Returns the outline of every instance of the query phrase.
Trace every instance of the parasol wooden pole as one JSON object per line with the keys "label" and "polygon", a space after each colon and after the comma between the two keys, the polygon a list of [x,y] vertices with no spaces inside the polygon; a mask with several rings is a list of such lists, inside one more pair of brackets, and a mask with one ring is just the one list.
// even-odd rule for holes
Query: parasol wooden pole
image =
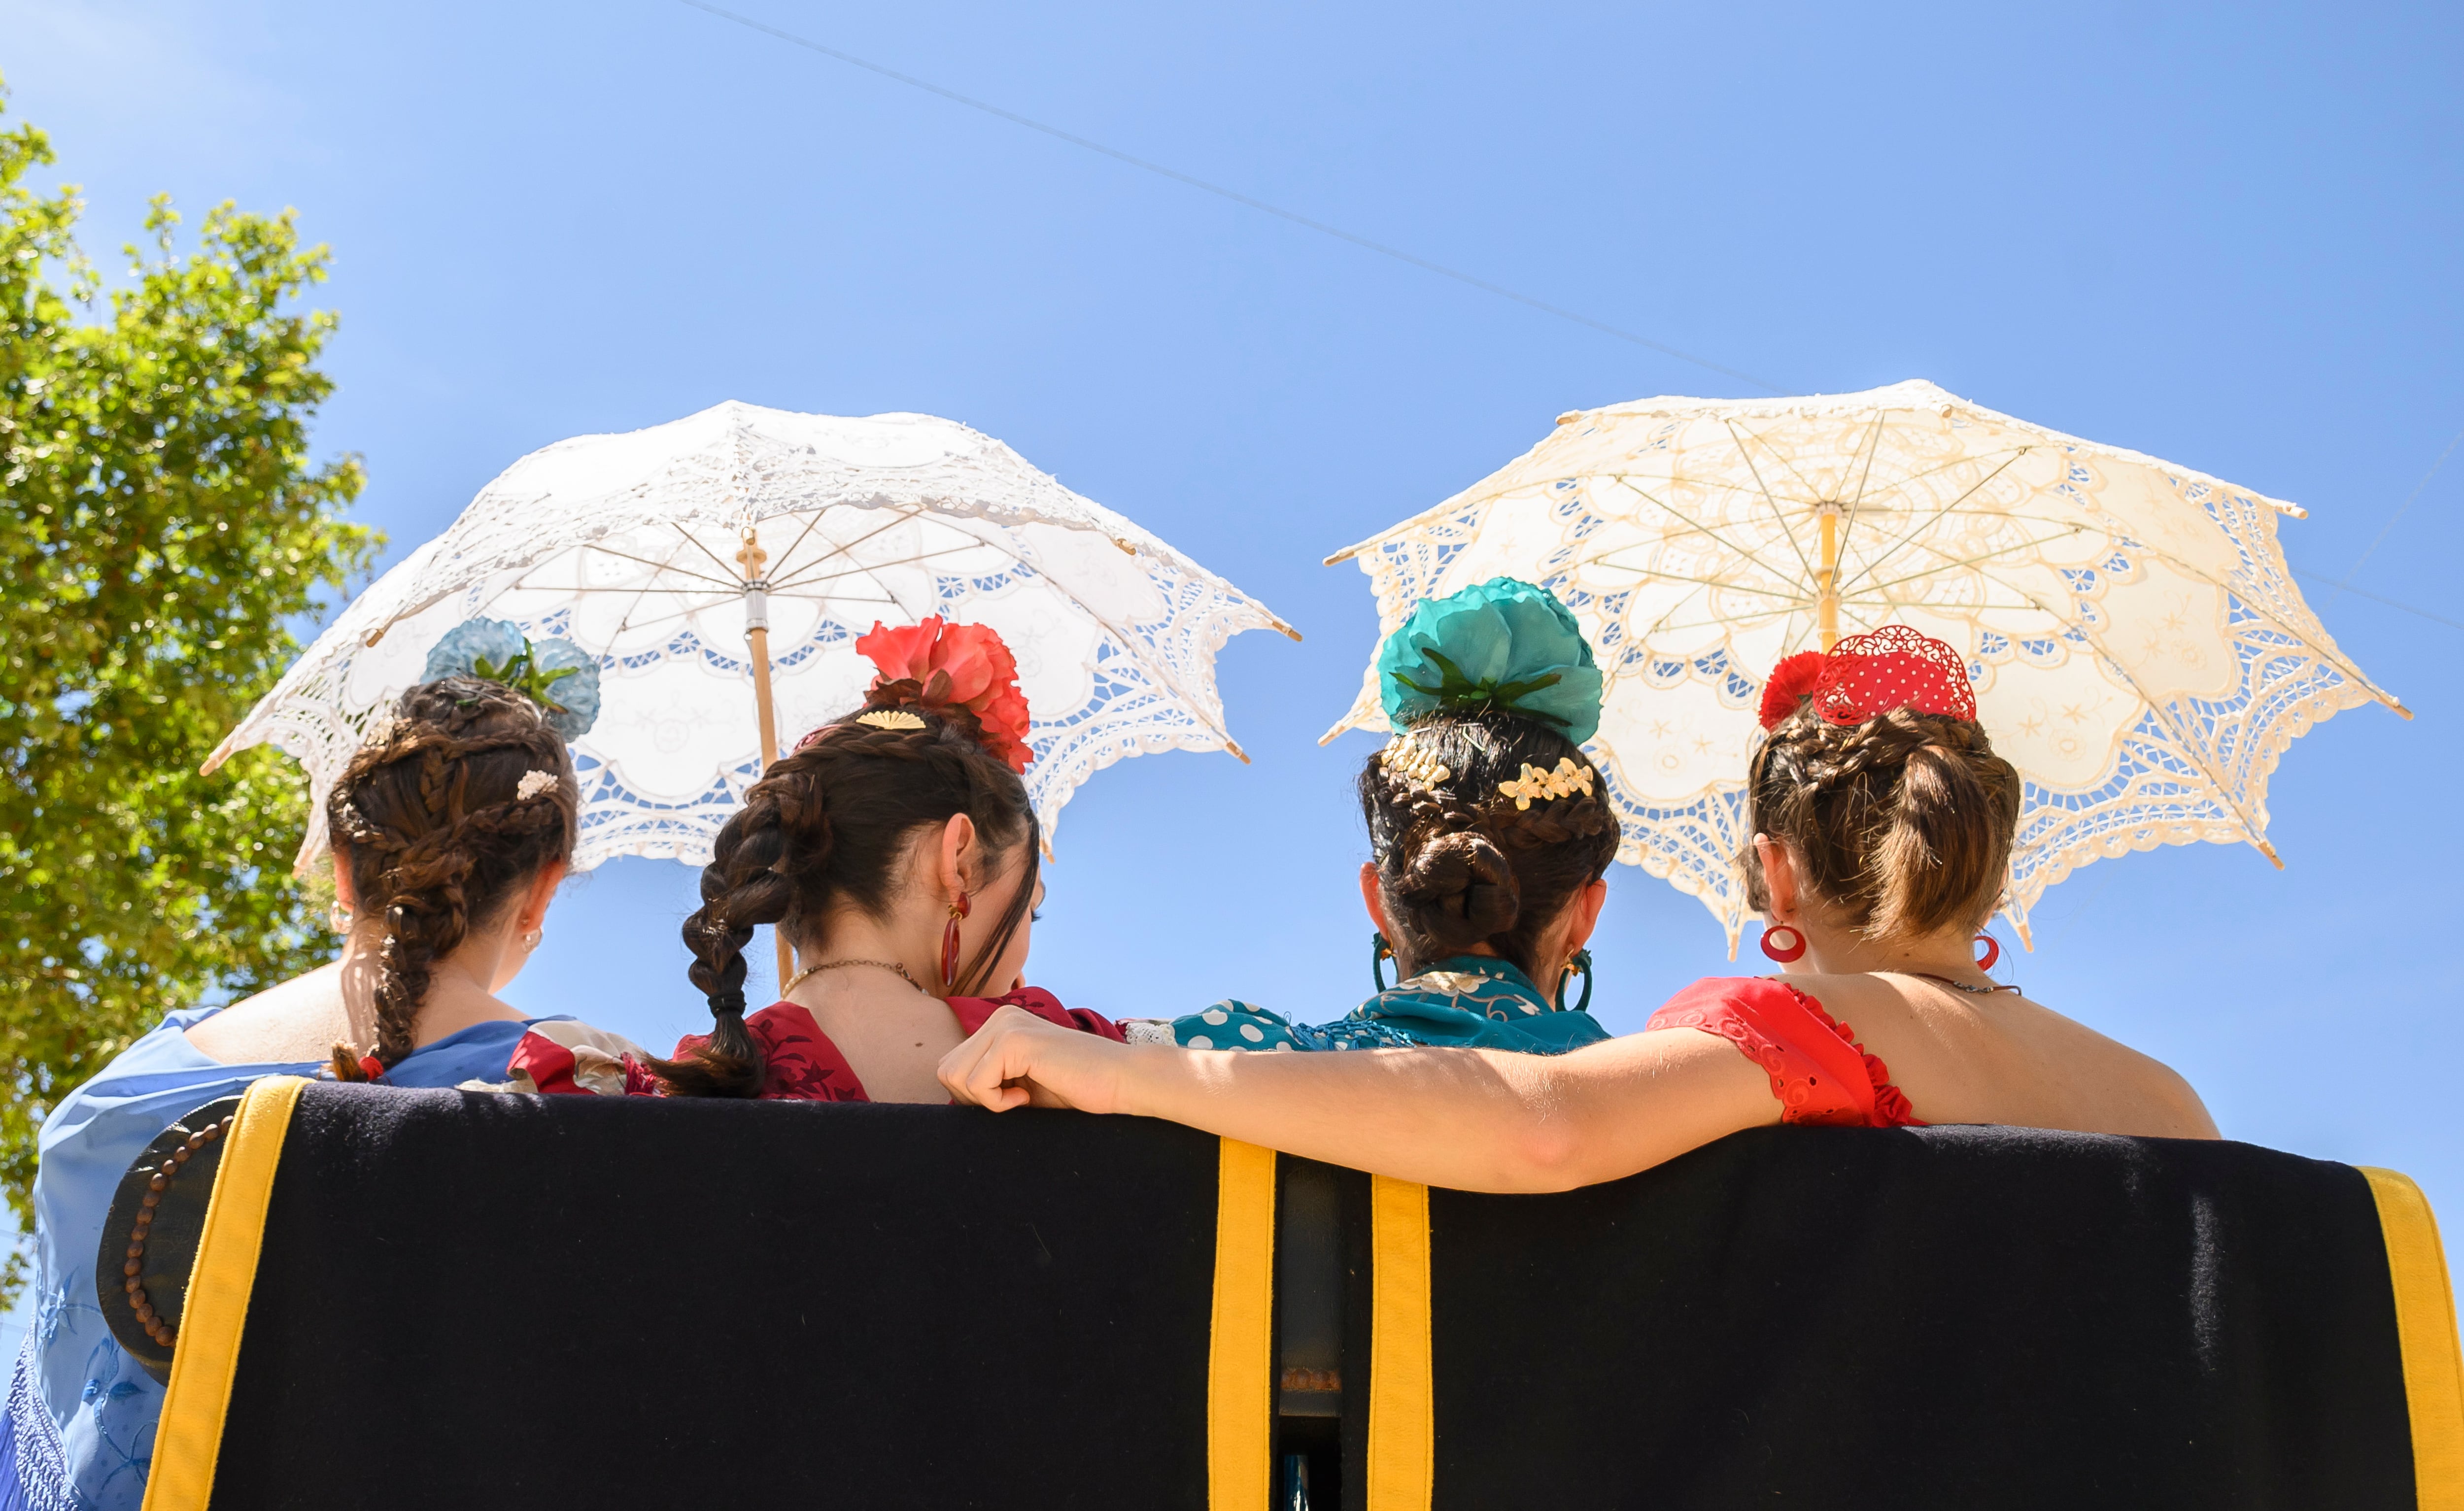
{"label": "parasol wooden pole", "polygon": [[1837,595],[1839,510],[1836,504],[1824,503],[1818,509],[1820,564],[1816,572],[1817,599],[1817,621],[1821,649],[1827,652],[1833,648],[1840,638]]}
{"label": "parasol wooden pole", "polygon": [[[743,544],[737,557],[744,571],[747,634],[756,697],[760,759],[764,775],[779,756],[770,660],[767,647],[766,583],[761,572],[767,557],[759,545],[757,530],[749,526],[740,533]],[[795,970],[793,951],[782,933],[773,925],[779,988],[782,994]]]}

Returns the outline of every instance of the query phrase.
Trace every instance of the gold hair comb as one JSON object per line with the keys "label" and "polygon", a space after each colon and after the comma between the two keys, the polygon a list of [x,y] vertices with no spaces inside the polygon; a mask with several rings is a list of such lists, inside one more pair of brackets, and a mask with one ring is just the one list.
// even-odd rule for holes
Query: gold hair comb
{"label": "gold hair comb", "polygon": [[1514,799],[1517,811],[1528,810],[1534,799],[1550,800],[1568,797],[1578,791],[1586,797],[1594,796],[1594,773],[1587,767],[1577,767],[1571,757],[1562,757],[1553,770],[1543,772],[1527,763],[1522,764],[1519,778],[1501,782],[1498,788],[1499,796]]}
{"label": "gold hair comb", "polygon": [[1380,753],[1381,769],[1399,772],[1417,785],[1434,786],[1444,782],[1452,773],[1432,752],[1418,748],[1414,743],[1412,734],[1408,733],[1394,741]]}
{"label": "gold hair comb", "polygon": [[858,715],[853,722],[885,730],[918,731],[928,728],[926,721],[914,713],[902,710],[873,710]]}

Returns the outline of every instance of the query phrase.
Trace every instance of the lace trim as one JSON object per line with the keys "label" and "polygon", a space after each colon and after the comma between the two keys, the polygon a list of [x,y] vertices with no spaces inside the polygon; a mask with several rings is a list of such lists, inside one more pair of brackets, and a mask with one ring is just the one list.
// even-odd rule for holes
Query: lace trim
{"label": "lace trim", "polygon": [[1889,1127],[1918,1125],[1909,1099],[1891,1082],[1888,1067],[1881,1059],[1865,1051],[1851,1026],[1832,1018],[1818,1000],[1782,981],[1782,985],[1815,1020],[1830,1030],[1859,1055],[1874,1093],[1874,1119],[1877,1126]]}
{"label": "lace trim", "polygon": [[76,1497],[70,1482],[65,1452],[53,1417],[33,1388],[40,1329],[30,1326],[14,1368],[7,1397],[8,1425],[19,1491],[29,1511],[76,1511]]}

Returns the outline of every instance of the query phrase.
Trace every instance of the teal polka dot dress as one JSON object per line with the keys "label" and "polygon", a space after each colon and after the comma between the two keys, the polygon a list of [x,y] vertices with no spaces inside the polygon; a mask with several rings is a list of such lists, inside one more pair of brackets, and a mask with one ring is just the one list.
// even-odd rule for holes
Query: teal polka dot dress
{"label": "teal polka dot dress", "polygon": [[1272,1051],[1318,1051],[1422,1046],[1487,1048],[1555,1055],[1610,1037],[1587,1012],[1557,1008],[1515,965],[1495,957],[1459,954],[1366,1000],[1341,1019],[1319,1025],[1296,1024],[1274,1013],[1233,999],[1162,1024],[1174,1042],[1189,1048]]}

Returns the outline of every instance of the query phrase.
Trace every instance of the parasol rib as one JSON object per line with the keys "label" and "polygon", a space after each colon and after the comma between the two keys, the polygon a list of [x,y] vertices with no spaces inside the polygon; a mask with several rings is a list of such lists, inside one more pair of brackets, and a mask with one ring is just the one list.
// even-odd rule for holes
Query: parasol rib
{"label": "parasol rib", "polygon": [[[1884,413],[1878,412],[1870,428],[1863,471],[1860,474],[1856,495],[1839,526],[1837,541],[1837,559],[1845,560],[1854,527],[1867,493],[1883,426]],[[1835,564],[1831,591],[1836,602],[1841,595],[1842,586],[1837,580]],[[1903,478],[1899,486],[1904,487],[1909,479]]]}
{"label": "parasol rib", "polygon": [[2114,655],[2092,626],[2065,618],[2018,585],[1986,572],[1979,574],[2036,603],[2037,607],[2078,632],[2091,645],[2107,668],[2138,695],[2143,705],[2166,729],[2179,750],[2208,782],[2215,800],[2234,817],[2251,843],[2281,870],[2284,865],[2265,838],[2263,831],[2233,799],[2226,783],[2197,745],[2145,685]]}
{"label": "parasol rib", "polygon": [[1786,575],[1764,560],[1749,547],[1728,538],[1716,530],[1687,517],[1683,512],[1645,490],[1627,482],[1626,486],[1639,497],[1688,527],[1687,533],[1698,533],[1716,542],[1776,579],[1786,580]]}
{"label": "parasol rib", "polygon": [[[1732,443],[1736,445],[1738,457],[1745,462],[1752,475],[1764,500],[1771,507],[1774,520],[1799,561],[1801,567],[1810,578],[1815,569],[1788,523],[1787,513],[1772,493],[1757,464],[1738,434],[1738,427],[1731,422],[1724,422],[1724,427],[1729,431]],[[1653,496],[1637,487],[1636,492],[1647,497]]]}
{"label": "parasol rib", "polygon": [[[1900,550],[1913,544],[1921,544],[1919,537],[2027,453],[2029,449],[2022,448],[2014,451],[1998,466],[1960,494],[1904,534],[1895,538],[1892,547],[1865,563],[1864,569],[1858,578],[1842,584],[1843,591],[1868,577]],[[2019,517],[2004,514],[2001,517]]]}
{"label": "parasol rib", "polygon": [[[722,560],[697,537],[682,525],[671,522],[684,541],[697,550],[718,566],[723,576],[715,580],[725,581],[731,588],[740,591],[741,580],[735,569]],[[681,568],[671,568],[681,572]],[[606,549],[594,546],[593,549]]]}
{"label": "parasol rib", "polygon": [[833,542],[833,549],[798,570],[810,570],[850,553],[857,547],[899,526],[923,516],[928,512],[920,506],[910,506],[893,511],[891,517],[849,541],[842,543]]}

